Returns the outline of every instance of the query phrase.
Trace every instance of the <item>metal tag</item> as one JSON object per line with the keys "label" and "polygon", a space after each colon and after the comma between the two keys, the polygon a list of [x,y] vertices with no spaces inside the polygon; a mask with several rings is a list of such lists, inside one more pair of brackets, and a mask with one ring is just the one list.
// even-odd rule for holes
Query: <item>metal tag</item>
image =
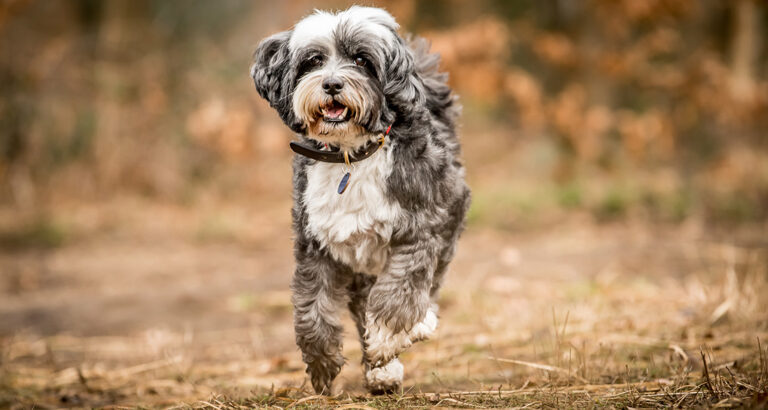
{"label": "metal tag", "polygon": [[350,174],[348,171],[343,177],[341,180],[337,190],[338,194],[343,194],[349,184]]}

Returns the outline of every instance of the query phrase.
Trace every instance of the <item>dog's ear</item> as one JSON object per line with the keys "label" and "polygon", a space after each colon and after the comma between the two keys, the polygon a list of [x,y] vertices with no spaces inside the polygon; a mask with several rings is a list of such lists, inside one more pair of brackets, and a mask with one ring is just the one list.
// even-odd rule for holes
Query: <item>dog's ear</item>
{"label": "dog's ear", "polygon": [[290,95],[293,81],[294,72],[290,63],[290,53],[288,44],[292,33],[290,30],[275,34],[263,40],[258,46],[254,54],[254,61],[251,67],[251,75],[258,93],[277,111],[284,123],[297,132],[303,132],[303,125],[296,117],[293,111]]}
{"label": "dog's ear", "polygon": [[389,51],[385,67],[384,78],[384,92],[388,99],[397,106],[405,108],[424,104],[426,100],[423,80],[421,78],[416,61],[416,57],[408,42],[396,34],[397,40],[394,45]]}
{"label": "dog's ear", "polygon": [[290,31],[285,31],[271,36],[261,41],[254,54],[254,61],[251,67],[251,75],[258,93],[274,107],[279,101],[283,93],[283,81],[288,73],[289,61],[289,54],[288,43],[291,33]]}

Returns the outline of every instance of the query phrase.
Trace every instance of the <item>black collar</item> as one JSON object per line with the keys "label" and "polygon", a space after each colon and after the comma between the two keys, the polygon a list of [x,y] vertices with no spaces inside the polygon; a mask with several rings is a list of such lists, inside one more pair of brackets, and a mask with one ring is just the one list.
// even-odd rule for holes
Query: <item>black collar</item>
{"label": "black collar", "polygon": [[[330,150],[321,150],[302,142],[291,142],[290,147],[294,152],[301,155],[318,161],[332,163],[346,163],[344,152],[335,147]],[[356,162],[367,158],[374,154],[383,144],[383,137],[381,141],[372,141],[367,144],[361,149],[349,155],[349,162]]]}
{"label": "black collar", "polygon": [[373,155],[384,143],[391,129],[391,124],[382,136],[377,141],[371,141],[359,150],[353,153],[348,153],[339,149],[338,147],[331,147],[331,150],[321,150],[307,143],[301,142],[291,142],[290,147],[294,152],[301,155],[318,161],[332,163],[350,163],[363,160]]}

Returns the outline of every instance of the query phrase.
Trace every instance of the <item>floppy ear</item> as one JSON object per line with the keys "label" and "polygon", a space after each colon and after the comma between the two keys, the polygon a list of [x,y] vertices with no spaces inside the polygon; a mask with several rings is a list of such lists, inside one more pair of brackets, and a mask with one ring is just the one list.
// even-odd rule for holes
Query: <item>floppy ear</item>
{"label": "floppy ear", "polygon": [[410,112],[414,106],[424,105],[426,98],[423,81],[420,75],[413,51],[404,39],[396,34],[397,38],[393,45],[392,49],[388,50],[387,60],[385,64],[384,79],[384,92],[388,100],[397,107]]}
{"label": "floppy ear", "polygon": [[291,32],[285,31],[271,36],[261,41],[254,54],[254,60],[251,70],[251,75],[258,92],[264,98],[274,107],[276,102],[280,99],[282,92],[282,83],[287,73],[289,56],[288,49],[288,42]]}
{"label": "floppy ear", "polygon": [[296,132],[303,132],[303,125],[294,114],[290,95],[292,91],[294,72],[291,68],[288,43],[293,31],[285,31],[273,35],[263,40],[258,46],[254,54],[254,62],[251,68],[251,75],[258,93],[278,112],[283,122]]}

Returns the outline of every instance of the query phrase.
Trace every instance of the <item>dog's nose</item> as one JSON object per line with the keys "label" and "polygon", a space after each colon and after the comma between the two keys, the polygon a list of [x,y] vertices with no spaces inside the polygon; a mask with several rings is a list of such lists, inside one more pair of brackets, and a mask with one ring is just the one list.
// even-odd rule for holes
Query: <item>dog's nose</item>
{"label": "dog's nose", "polygon": [[343,83],[340,78],[334,77],[328,77],[323,80],[322,85],[323,89],[327,94],[334,95],[338,94],[343,87]]}

